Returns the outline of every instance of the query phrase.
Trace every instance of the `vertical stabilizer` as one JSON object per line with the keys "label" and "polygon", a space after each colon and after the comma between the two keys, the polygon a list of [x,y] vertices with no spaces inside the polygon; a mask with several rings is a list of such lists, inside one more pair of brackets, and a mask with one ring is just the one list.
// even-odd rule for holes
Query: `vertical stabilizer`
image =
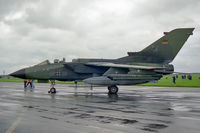
{"label": "vertical stabilizer", "polygon": [[194,29],[195,28],[178,28],[180,29],[176,29],[169,32],[164,32],[165,35],[150,45],[139,52],[129,52],[129,57],[126,58],[128,59],[132,59],[137,61],[142,60],[145,62],[164,63],[168,63],[172,62],[175,57],[182,47],[190,35],[194,34],[192,33]]}

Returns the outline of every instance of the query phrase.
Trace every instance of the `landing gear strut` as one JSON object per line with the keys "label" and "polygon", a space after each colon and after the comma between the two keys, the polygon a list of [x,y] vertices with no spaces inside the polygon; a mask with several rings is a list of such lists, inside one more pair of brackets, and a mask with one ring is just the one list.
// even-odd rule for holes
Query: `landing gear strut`
{"label": "landing gear strut", "polygon": [[108,86],[108,87],[109,92],[107,93],[112,94],[117,94],[118,90],[118,87],[115,85],[111,85],[113,86]]}

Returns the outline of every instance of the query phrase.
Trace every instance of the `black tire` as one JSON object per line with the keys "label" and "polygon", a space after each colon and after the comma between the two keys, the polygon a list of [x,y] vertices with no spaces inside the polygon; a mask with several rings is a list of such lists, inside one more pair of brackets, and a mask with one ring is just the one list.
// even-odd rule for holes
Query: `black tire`
{"label": "black tire", "polygon": [[117,94],[118,92],[118,87],[115,85],[111,86],[108,86],[109,94]]}
{"label": "black tire", "polygon": [[54,87],[50,89],[51,94],[52,93],[56,93],[56,89]]}
{"label": "black tire", "polygon": [[108,91],[110,91],[110,86],[108,86]]}

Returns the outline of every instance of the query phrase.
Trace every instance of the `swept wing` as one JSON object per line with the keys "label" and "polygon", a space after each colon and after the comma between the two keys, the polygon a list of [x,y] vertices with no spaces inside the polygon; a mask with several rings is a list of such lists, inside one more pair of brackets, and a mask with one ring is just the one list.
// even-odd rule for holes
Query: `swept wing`
{"label": "swept wing", "polygon": [[124,64],[118,64],[114,63],[102,62],[89,62],[91,63],[87,63],[86,65],[93,66],[99,66],[106,67],[121,68],[131,68],[138,69],[151,70],[160,69],[164,69],[167,67],[163,66],[158,66],[160,67],[156,66],[158,67],[154,66],[145,66],[143,65],[144,66],[140,65]]}

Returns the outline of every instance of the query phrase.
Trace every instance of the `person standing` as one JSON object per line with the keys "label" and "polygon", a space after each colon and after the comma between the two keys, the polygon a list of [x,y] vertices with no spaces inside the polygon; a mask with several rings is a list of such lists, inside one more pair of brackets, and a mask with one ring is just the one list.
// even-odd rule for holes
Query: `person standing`
{"label": "person standing", "polygon": [[176,78],[177,77],[173,76],[173,83],[176,84]]}
{"label": "person standing", "polygon": [[24,79],[24,88],[28,87],[27,86],[27,81],[28,80]]}
{"label": "person standing", "polygon": [[34,85],[34,80],[31,80],[31,88],[32,88],[36,87]]}

